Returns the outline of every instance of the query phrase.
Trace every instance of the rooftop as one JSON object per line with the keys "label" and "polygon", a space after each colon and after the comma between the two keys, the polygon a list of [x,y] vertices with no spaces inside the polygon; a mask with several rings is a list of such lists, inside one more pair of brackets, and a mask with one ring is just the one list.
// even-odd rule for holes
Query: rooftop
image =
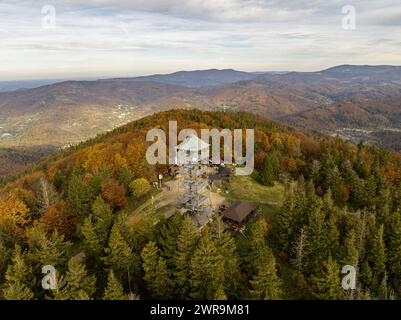
{"label": "rooftop", "polygon": [[209,148],[210,145],[201,139],[196,136],[197,135],[192,134],[192,135],[186,138],[182,143],[178,145],[177,149],[183,151],[198,151],[203,150]]}
{"label": "rooftop", "polygon": [[246,202],[235,202],[223,212],[223,216],[228,219],[232,220],[239,223],[242,223],[256,208],[252,205]]}

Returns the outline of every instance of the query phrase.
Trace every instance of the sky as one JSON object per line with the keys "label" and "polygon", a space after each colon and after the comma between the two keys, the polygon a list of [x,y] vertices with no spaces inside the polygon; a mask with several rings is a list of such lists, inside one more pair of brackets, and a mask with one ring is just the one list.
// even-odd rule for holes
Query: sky
{"label": "sky", "polygon": [[167,73],[181,70],[218,69],[230,68],[246,71],[314,71],[342,64],[401,65],[401,0],[186,0],[17,0],[0,0],[0,80],[104,78],[118,76],[134,76],[158,73]]}

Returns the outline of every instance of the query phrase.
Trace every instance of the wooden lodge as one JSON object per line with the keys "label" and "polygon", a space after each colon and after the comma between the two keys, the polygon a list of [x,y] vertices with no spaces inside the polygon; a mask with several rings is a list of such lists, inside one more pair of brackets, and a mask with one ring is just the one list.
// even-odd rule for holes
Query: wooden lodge
{"label": "wooden lodge", "polygon": [[246,202],[238,201],[229,206],[222,214],[223,214],[223,219],[234,227],[241,227],[247,220],[255,211],[256,207],[251,204]]}

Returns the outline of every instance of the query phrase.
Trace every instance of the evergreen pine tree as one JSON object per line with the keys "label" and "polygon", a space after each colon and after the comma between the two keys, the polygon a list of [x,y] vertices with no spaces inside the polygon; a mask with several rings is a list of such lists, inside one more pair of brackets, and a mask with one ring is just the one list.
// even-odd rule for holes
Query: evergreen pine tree
{"label": "evergreen pine tree", "polygon": [[264,162],[261,169],[260,168],[259,177],[259,181],[264,185],[269,186],[273,186],[275,181],[278,179],[279,167],[279,163],[276,155],[275,152],[270,152],[264,157]]}
{"label": "evergreen pine tree", "polygon": [[341,282],[340,273],[340,269],[337,263],[330,257],[324,264],[324,270],[322,275],[312,277],[312,281],[314,289],[314,296],[319,299],[326,300],[333,300],[340,299],[342,296]]}
{"label": "evergreen pine tree", "polygon": [[83,181],[81,176],[78,173],[74,172],[71,176],[69,180],[67,191],[67,197],[70,208],[76,213],[78,217],[82,219],[86,217],[90,212],[90,207],[92,200],[92,191],[90,187]]}
{"label": "evergreen pine tree", "polygon": [[124,165],[118,171],[118,179],[120,183],[124,186],[127,191],[129,188],[130,183],[134,180],[134,176],[131,171],[129,167],[130,166]]}
{"label": "evergreen pine tree", "polygon": [[392,213],[389,219],[387,231],[388,243],[388,264],[391,277],[396,282],[396,285],[401,286],[401,215],[399,211]]}
{"label": "evergreen pine tree", "polygon": [[175,261],[175,255],[177,248],[177,238],[179,234],[182,224],[182,219],[183,219],[181,215],[176,215],[161,225],[159,231],[158,242],[160,246],[160,253],[162,257],[166,259],[167,266],[171,269],[175,268],[174,267]]}
{"label": "evergreen pine tree", "polygon": [[233,237],[231,233],[225,231],[225,225],[220,216],[213,222],[213,232],[215,245],[224,259],[225,279],[224,284],[223,291],[229,293],[230,298],[238,298],[237,293],[239,288],[241,287],[242,275],[240,271],[240,259],[237,250],[236,244]]}
{"label": "evergreen pine tree", "polygon": [[189,292],[190,288],[189,280],[190,270],[190,264],[191,258],[195,248],[198,238],[197,234],[197,230],[190,217],[186,216],[183,220],[182,226],[179,234],[177,238],[177,249],[175,255],[175,277],[177,284],[179,288],[181,298],[186,298]]}
{"label": "evergreen pine tree", "polygon": [[27,240],[29,249],[28,256],[29,260],[35,268],[35,272],[40,272],[43,265],[51,265],[60,270],[64,269],[66,263],[68,258],[67,256],[71,246],[71,242],[65,242],[63,235],[59,235],[57,231],[53,231],[51,235],[47,235],[45,231],[40,226],[36,225],[27,231]]}
{"label": "evergreen pine tree", "polygon": [[314,184],[318,185],[320,182],[320,175],[321,165],[319,161],[317,160],[311,160],[313,161],[309,163],[308,168],[309,173],[309,177],[313,182]]}
{"label": "evergreen pine tree", "polygon": [[342,257],[342,264],[345,265],[350,265],[355,267],[356,268],[358,267],[359,253],[358,246],[357,248],[357,243],[356,234],[354,229],[351,229],[347,234],[344,241],[344,248]]}
{"label": "evergreen pine tree", "polygon": [[101,244],[106,244],[108,235],[112,226],[113,222],[113,214],[111,209],[109,205],[104,201],[102,197],[98,196],[95,200],[92,205],[93,221],[98,238]]}
{"label": "evergreen pine tree", "polygon": [[371,247],[369,251],[369,261],[370,259],[373,274],[374,284],[373,283],[374,289],[378,289],[383,278],[386,270],[386,259],[384,239],[384,228],[382,224],[379,228],[376,228],[376,231],[373,236],[372,243]]}
{"label": "evergreen pine tree", "polygon": [[166,264],[165,260],[159,254],[158,248],[154,242],[148,242],[142,251],[141,255],[143,262],[143,268],[145,273],[144,278],[146,284],[148,289],[151,293],[153,298],[160,299],[166,299],[170,298],[172,286]]}
{"label": "evergreen pine tree", "polygon": [[305,271],[310,274],[316,273],[320,271],[323,263],[329,254],[325,250],[326,244],[325,239],[326,235],[324,234],[325,228],[325,218],[324,214],[320,208],[317,208],[309,213],[309,219],[308,223],[306,227],[306,241],[308,242],[308,246],[305,249]]}
{"label": "evergreen pine tree", "polygon": [[286,198],[282,207],[281,208],[276,220],[276,230],[275,234],[278,248],[288,255],[291,239],[293,235],[294,221],[296,200],[293,189],[291,187],[287,193]]}
{"label": "evergreen pine tree", "polygon": [[340,205],[344,205],[343,196],[341,192],[340,187],[342,182],[342,178],[338,168],[335,164],[335,166],[331,168],[329,168],[326,179],[325,178],[327,188],[331,190],[334,199],[336,203]]}
{"label": "evergreen pine tree", "polygon": [[88,215],[90,216],[86,217],[80,230],[83,236],[83,243],[86,250],[86,251],[90,257],[94,258],[98,258],[101,254],[102,250],[102,247],[99,239],[94,225],[92,221],[92,215]]}
{"label": "evergreen pine tree", "polygon": [[32,273],[32,269],[26,262],[20,246],[16,244],[12,260],[12,262],[9,266],[6,272],[5,277],[6,280],[3,291],[3,295],[6,300],[29,300],[34,299],[34,294],[32,290],[34,286],[34,278]]}
{"label": "evergreen pine tree", "polygon": [[191,288],[190,297],[197,299],[213,299],[216,297],[218,290],[220,296],[222,295],[221,291],[224,284],[224,259],[215,245],[211,236],[210,229],[207,227],[204,228],[196,249],[191,260],[190,267],[190,278]]}
{"label": "evergreen pine tree", "polygon": [[269,259],[259,266],[259,270],[250,281],[251,288],[250,292],[252,298],[260,300],[273,300],[278,299],[282,296],[281,285],[281,281],[277,275],[276,270],[276,265],[275,260],[273,255],[269,255]]}
{"label": "evergreen pine tree", "polygon": [[68,263],[68,270],[64,276],[60,277],[57,284],[58,288],[54,293],[54,298],[57,300],[89,300],[93,298],[93,295],[96,289],[95,285],[96,283],[96,278],[92,275],[88,275],[84,264],[81,263],[81,259],[78,255],[70,259]]}
{"label": "evergreen pine tree", "polygon": [[110,166],[107,164],[102,164],[99,168],[95,169],[93,173],[93,177],[90,182],[90,187],[93,193],[93,194],[97,195],[101,192],[101,188],[102,182],[106,181],[107,179],[111,178],[112,174]]}
{"label": "evergreen pine tree", "polygon": [[112,270],[109,271],[107,286],[104,293],[103,300],[127,300],[128,297],[124,292],[123,286],[121,284],[115,276]]}
{"label": "evergreen pine tree", "polygon": [[271,250],[266,244],[265,238],[267,230],[267,222],[263,219],[259,219],[251,225],[249,235],[249,248],[247,249],[247,253],[244,259],[245,264],[244,268],[246,269],[248,274],[253,274],[258,271],[260,266],[268,259],[270,254],[271,254]]}
{"label": "evergreen pine tree", "polygon": [[227,296],[225,292],[223,287],[219,287],[216,292],[214,297],[213,300],[227,300]]}
{"label": "evergreen pine tree", "polygon": [[136,261],[138,257],[133,253],[131,248],[122,236],[117,224],[112,227],[108,243],[108,247],[104,249],[106,256],[102,259],[107,267],[113,270],[118,279],[121,279],[131,271],[135,272],[137,270],[131,270],[136,267]]}

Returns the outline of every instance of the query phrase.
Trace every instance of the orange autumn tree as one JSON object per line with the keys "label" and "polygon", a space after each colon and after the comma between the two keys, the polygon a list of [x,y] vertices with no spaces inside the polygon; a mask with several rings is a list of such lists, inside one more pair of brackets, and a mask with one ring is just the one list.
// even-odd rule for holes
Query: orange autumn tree
{"label": "orange autumn tree", "polygon": [[126,199],[125,194],[126,190],[119,184],[117,180],[113,178],[109,178],[102,182],[101,187],[101,191],[102,197],[105,201],[109,203],[112,208],[116,208],[119,209],[125,206],[126,202]]}
{"label": "orange autumn tree", "polygon": [[51,234],[55,231],[63,235],[66,240],[70,240],[74,238],[74,236],[78,220],[77,216],[69,209],[67,204],[63,199],[54,205],[49,207],[48,209],[40,219],[39,224],[44,227],[48,234]]}

